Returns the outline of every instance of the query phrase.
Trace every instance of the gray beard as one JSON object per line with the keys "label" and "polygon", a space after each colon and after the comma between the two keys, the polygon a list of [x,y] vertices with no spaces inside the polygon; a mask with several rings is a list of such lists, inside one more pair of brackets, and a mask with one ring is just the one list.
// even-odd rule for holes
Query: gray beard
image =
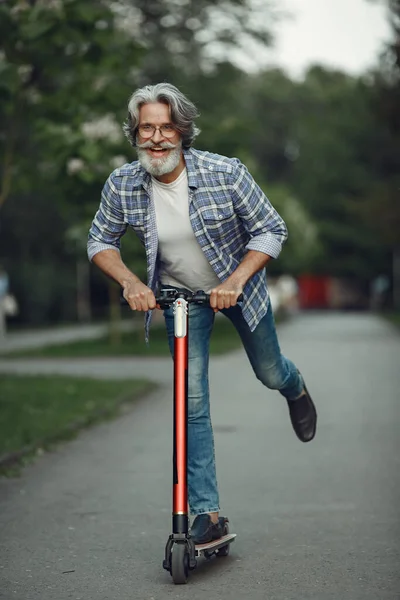
{"label": "gray beard", "polygon": [[158,177],[172,172],[179,164],[182,148],[181,141],[176,146],[176,147],[170,150],[168,156],[164,158],[153,158],[149,156],[146,149],[137,148],[138,159],[143,168],[151,175],[155,177]]}

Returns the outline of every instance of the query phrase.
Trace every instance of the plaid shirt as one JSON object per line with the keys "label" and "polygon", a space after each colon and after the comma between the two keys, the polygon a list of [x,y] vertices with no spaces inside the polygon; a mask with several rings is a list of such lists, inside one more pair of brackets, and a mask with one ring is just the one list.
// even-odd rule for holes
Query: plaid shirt
{"label": "plaid shirt", "polygon": [[[247,250],[257,250],[277,259],[287,236],[286,225],[243,164],[237,158],[229,158],[193,149],[183,150],[187,170],[189,190],[189,216],[194,233],[208,261],[222,282],[237,268]],[[155,293],[158,285],[158,240],[155,211],[152,195],[151,177],[137,161],[115,170],[109,177],[104,186],[100,205],[90,228],[88,243],[88,254],[90,261],[96,253],[106,249],[120,249],[120,240],[128,226],[132,228],[146,248],[148,285]],[[265,268],[254,275],[246,284],[243,293],[242,313],[252,332],[268,310],[268,295]],[[148,333],[152,310],[146,314],[146,340]]]}

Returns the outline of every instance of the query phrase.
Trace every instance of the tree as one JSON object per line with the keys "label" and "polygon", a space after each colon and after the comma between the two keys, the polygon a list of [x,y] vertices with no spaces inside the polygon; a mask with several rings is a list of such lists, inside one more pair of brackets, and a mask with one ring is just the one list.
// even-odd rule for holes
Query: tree
{"label": "tree", "polygon": [[254,57],[258,50],[270,45],[272,40],[271,27],[279,16],[274,0],[189,0],[185,1],[173,0],[116,0],[113,4],[114,9],[127,31],[147,49],[147,53],[143,60],[140,78],[142,84],[155,83],[166,79],[178,85],[191,84],[203,73],[209,73],[218,62],[234,61],[235,51],[246,52],[250,47]]}
{"label": "tree", "polygon": [[[86,221],[98,203],[101,186],[116,160],[126,148],[118,120],[124,118],[126,100],[136,82],[134,70],[142,55],[141,47],[117,26],[115,15],[105,1],[76,0],[50,1],[33,0],[27,1],[0,3],[0,34],[3,44],[3,52],[0,56],[0,149],[2,154],[0,203],[1,213],[0,255],[13,248],[13,254],[3,261],[13,263],[13,286],[17,289],[22,314],[33,320],[47,320],[57,315],[72,318],[70,297],[73,290],[75,278],[65,233],[72,226]],[[78,163],[82,167],[78,178],[74,169]],[[103,136],[102,145],[98,143],[99,134]]]}
{"label": "tree", "polygon": [[391,260],[385,270],[385,275],[391,275],[393,284],[393,302],[396,308],[400,310],[400,146],[400,0],[387,0],[388,16],[392,32],[392,38],[385,45],[380,60],[379,67],[373,72],[373,89],[370,98],[371,107],[375,117],[375,138],[371,146],[374,150],[370,158],[370,167],[374,174],[374,182],[358,208],[360,215],[374,230],[379,237],[381,245],[391,253]]}

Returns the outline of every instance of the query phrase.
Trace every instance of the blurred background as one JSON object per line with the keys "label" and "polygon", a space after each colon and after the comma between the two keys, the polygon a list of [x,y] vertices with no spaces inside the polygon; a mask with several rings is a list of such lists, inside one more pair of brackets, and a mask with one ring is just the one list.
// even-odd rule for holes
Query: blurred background
{"label": "blurred background", "polygon": [[[86,260],[87,231],[99,203],[102,186],[112,169],[137,158],[121,132],[129,97],[136,87],[165,80],[175,84],[199,107],[201,132],[195,147],[242,159],[289,226],[289,239],[279,260],[270,264],[269,275],[274,305],[286,304],[291,309],[400,311],[400,2],[396,0],[306,0],[269,0],[4,0],[0,2],[0,299],[0,336],[11,330],[121,318],[117,288]],[[122,251],[125,262],[141,277],[145,277],[144,252],[132,232],[123,238]]]}

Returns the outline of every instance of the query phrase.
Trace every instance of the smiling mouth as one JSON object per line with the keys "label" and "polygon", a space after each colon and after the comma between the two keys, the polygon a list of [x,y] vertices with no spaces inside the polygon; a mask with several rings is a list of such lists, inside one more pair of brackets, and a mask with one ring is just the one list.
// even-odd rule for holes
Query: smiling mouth
{"label": "smiling mouth", "polygon": [[159,157],[163,156],[167,151],[168,153],[168,149],[153,147],[152,148],[148,148],[148,152],[153,156],[155,157]]}

